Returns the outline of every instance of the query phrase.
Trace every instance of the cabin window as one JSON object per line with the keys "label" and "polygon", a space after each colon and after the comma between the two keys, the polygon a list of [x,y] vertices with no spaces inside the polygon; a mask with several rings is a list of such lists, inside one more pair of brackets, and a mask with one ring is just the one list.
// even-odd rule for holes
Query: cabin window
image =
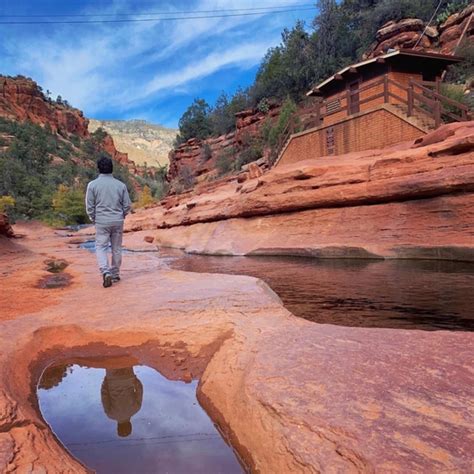
{"label": "cabin window", "polygon": [[337,111],[341,108],[340,99],[335,99],[327,102],[326,106],[326,110],[328,114],[329,114],[333,113]]}

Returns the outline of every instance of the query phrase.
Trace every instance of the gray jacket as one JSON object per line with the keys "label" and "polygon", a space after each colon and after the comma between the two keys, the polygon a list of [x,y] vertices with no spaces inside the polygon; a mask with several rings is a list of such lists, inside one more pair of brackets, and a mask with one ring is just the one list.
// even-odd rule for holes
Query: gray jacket
{"label": "gray jacket", "polygon": [[105,225],[122,223],[126,215],[130,212],[131,206],[131,202],[126,185],[122,182],[116,179],[110,174],[100,174],[98,178],[90,182],[87,187],[86,198],[86,211],[91,221],[95,224],[103,224]]}

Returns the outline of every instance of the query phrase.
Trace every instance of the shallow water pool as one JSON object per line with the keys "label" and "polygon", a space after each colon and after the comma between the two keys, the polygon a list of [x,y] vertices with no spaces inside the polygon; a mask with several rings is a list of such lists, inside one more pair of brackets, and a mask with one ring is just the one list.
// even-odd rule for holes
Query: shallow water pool
{"label": "shallow water pool", "polygon": [[199,404],[196,397],[197,380],[190,383],[168,380],[153,368],[141,365],[118,367],[113,364],[104,364],[104,368],[82,366],[75,363],[65,363],[47,368],[40,381],[37,393],[42,414],[58,438],[71,453],[84,464],[100,473],[130,474],[167,473],[217,473],[228,474],[244,472],[231,447],[226,443],[209,417]]}

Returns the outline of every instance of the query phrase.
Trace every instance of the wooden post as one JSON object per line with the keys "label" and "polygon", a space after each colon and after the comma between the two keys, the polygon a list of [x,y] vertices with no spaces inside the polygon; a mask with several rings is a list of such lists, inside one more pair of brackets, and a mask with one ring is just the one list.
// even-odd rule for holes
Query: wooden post
{"label": "wooden post", "polygon": [[318,127],[321,123],[321,101],[319,100],[317,101],[316,112],[316,121]]}
{"label": "wooden post", "polygon": [[435,116],[435,127],[438,128],[441,124],[441,103],[439,99],[437,98],[435,98],[434,114]]}
{"label": "wooden post", "polygon": [[439,94],[441,94],[441,81],[440,77],[437,76],[435,81],[436,83],[436,92]]}
{"label": "wooden post", "polygon": [[413,85],[411,81],[410,80],[409,85],[407,92],[407,96],[408,108],[407,113],[408,117],[412,116],[413,112]]}
{"label": "wooden post", "polygon": [[389,101],[389,87],[388,76],[386,73],[384,76],[384,103],[388,103]]}
{"label": "wooden post", "polygon": [[350,116],[351,114],[351,92],[349,88],[346,89],[346,93],[347,111],[347,115]]}

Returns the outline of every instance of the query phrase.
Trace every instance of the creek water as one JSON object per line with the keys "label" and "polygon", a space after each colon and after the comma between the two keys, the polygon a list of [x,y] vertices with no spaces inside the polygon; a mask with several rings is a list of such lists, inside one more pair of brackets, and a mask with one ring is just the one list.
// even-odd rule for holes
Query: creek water
{"label": "creek water", "polygon": [[440,329],[474,331],[474,264],[442,261],[319,259],[292,257],[219,257],[183,254],[179,252],[165,251],[162,256],[171,268],[192,272],[236,274],[258,277],[267,283],[280,297],[283,303],[293,314],[314,322],[350,326],[434,330]]}
{"label": "creek water", "polygon": [[100,473],[122,474],[137,473],[143,474],[168,473],[244,473],[232,450],[223,439],[196,399],[196,381],[189,383],[168,380],[152,368],[140,365],[126,367],[104,368],[82,366],[75,363],[65,363],[47,368],[40,381],[37,392],[42,414],[64,446],[81,462]]}
{"label": "creek water", "polygon": [[[248,275],[262,279],[279,295],[284,305],[295,315],[317,323],[350,326],[411,329],[474,331],[474,263],[426,260],[319,259],[295,257],[236,257],[195,255],[172,249],[161,249],[153,254],[161,266],[191,272]],[[94,251],[93,241],[80,245],[89,250]]]}

